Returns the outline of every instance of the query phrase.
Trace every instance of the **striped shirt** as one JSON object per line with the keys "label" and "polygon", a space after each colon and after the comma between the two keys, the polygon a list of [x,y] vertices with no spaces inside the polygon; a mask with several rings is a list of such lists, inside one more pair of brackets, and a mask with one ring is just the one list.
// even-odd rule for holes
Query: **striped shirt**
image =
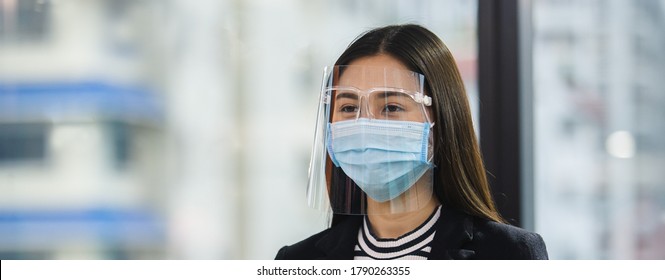
{"label": "striped shirt", "polygon": [[440,205],[430,216],[425,222],[412,231],[405,234],[397,238],[377,238],[372,234],[367,216],[366,215],[364,220],[363,225],[359,231],[358,236],[357,244],[354,249],[354,259],[359,260],[366,260],[377,259],[381,260],[390,259],[421,260],[427,259],[431,250],[431,243],[436,232],[435,224],[440,216]]}

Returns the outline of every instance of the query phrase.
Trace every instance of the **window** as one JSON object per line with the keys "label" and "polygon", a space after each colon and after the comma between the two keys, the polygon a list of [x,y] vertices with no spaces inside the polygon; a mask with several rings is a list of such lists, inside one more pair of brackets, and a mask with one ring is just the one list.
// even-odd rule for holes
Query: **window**
{"label": "window", "polygon": [[48,128],[46,124],[30,123],[28,124],[0,124],[0,164],[7,163],[12,163],[28,161],[40,161],[45,159],[46,155],[46,143],[48,132]]}
{"label": "window", "polygon": [[19,42],[32,41],[39,41],[44,39],[48,34],[50,26],[50,11],[51,5],[49,1],[45,0],[11,0],[9,1],[0,1],[0,38],[0,42],[11,41]]}
{"label": "window", "polygon": [[665,259],[665,182],[665,175],[662,168],[665,164],[665,114],[662,109],[665,105],[665,81],[661,78],[665,70],[665,32],[665,1],[567,1],[533,0],[533,23],[532,44],[533,58],[534,164],[536,229],[545,239],[552,259]]}

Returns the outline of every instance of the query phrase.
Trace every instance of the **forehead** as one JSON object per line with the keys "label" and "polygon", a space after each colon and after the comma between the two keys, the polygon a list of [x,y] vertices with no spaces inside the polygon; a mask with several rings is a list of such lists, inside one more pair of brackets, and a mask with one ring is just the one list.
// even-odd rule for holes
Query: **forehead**
{"label": "forehead", "polygon": [[405,89],[415,91],[420,90],[420,80],[419,75],[409,70],[406,66],[396,59],[390,56],[381,54],[374,56],[360,58],[355,60],[347,67],[343,69],[338,81],[338,86],[350,86],[362,89],[366,89],[378,87],[388,87]]}

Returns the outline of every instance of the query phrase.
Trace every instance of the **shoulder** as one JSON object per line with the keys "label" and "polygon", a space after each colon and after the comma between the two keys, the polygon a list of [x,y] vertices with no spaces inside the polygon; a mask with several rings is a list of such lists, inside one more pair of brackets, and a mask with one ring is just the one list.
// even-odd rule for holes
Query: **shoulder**
{"label": "shoulder", "polygon": [[479,218],[474,218],[473,243],[476,247],[483,247],[476,250],[478,258],[489,259],[547,259],[548,257],[545,244],[542,238],[539,234],[532,232],[507,224],[500,223]]}
{"label": "shoulder", "polygon": [[353,249],[357,238],[358,230],[362,221],[361,216],[349,216],[336,225],[311,236],[299,242],[289,246],[282,247],[278,252],[275,259],[307,260],[324,259],[353,259]]}
{"label": "shoulder", "polygon": [[316,244],[320,241],[322,237],[327,235],[330,229],[326,229],[305,239],[301,241],[291,245],[283,246],[278,252],[275,258],[277,260],[295,260],[318,259],[323,258],[323,255],[319,253],[316,249]]}

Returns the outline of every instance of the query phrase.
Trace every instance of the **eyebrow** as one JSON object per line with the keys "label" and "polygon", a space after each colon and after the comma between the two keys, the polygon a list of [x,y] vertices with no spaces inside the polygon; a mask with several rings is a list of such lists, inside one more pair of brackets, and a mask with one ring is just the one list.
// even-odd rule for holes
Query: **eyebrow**
{"label": "eyebrow", "polygon": [[358,95],[354,93],[344,92],[336,95],[335,99],[337,100],[343,98],[347,98],[356,100],[358,99]]}
{"label": "eyebrow", "polygon": [[[376,96],[379,98],[386,98],[396,96],[400,96],[404,95],[404,93],[397,91],[384,90],[379,92]],[[347,98],[357,100],[358,98],[358,94],[354,93],[347,92],[344,92],[336,94],[335,99],[336,100],[344,98]]]}
{"label": "eyebrow", "polygon": [[376,95],[380,98],[387,98],[393,96],[403,96],[404,94],[400,92],[394,91],[389,91],[385,90],[387,91],[382,91]]}

